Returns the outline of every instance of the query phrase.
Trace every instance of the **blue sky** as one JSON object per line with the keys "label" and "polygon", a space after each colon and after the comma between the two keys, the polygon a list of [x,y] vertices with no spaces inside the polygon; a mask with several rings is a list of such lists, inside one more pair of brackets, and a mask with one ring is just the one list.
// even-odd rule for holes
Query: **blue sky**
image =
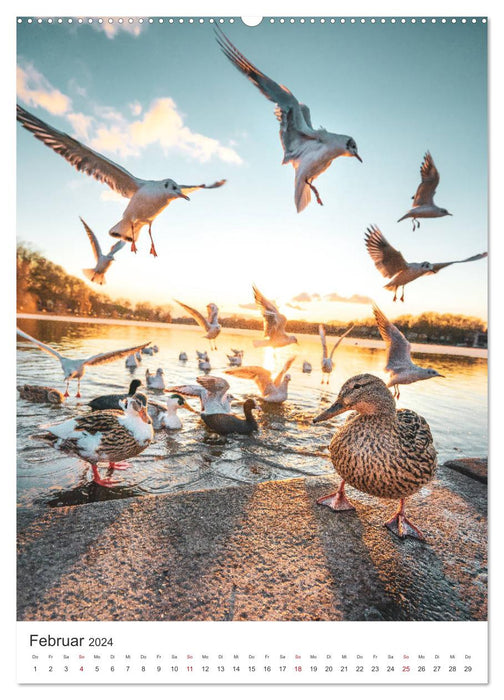
{"label": "blue sky", "polygon": [[[292,317],[323,321],[369,316],[370,305],[323,301],[325,295],[373,297],[388,315],[434,311],[486,316],[486,261],[451,268],[407,286],[405,304],[394,305],[365,249],[362,236],[369,223],[377,224],[391,243],[410,261],[459,259],[487,250],[486,25],[477,24],[300,24],[262,22],[259,27],[246,27],[240,21],[224,26],[229,39],[268,76],[285,85],[310,108],[314,125],[354,137],[364,162],[340,157],[316,182],[325,207],[312,203],[299,215],[293,206],[293,168],[281,165],[282,153],[273,106],[220,52],[209,23],[133,25],[134,32],[73,25],[18,25],[18,98],[23,106],[54,126],[68,132],[143,178],[171,177],[183,185],[228,178],[221,190],[192,193],[191,202],[175,201],[153,223],[158,258],[149,257],[148,235],[142,232],[136,257],[125,247],[107,275],[108,283],[102,290],[112,295],[167,304],[175,297],[199,307],[214,300],[226,314],[252,302],[252,281]],[[109,188],[80,173],[19,126],[18,133],[18,239],[28,241],[74,275],[92,264],[91,249],[78,217],[82,215],[106,248],[114,242],[106,232],[120,217],[127,202],[112,198]],[[410,221],[396,222],[408,208],[419,181],[419,168],[426,149],[430,150],[442,176],[435,201],[455,215],[425,222],[413,234]],[[292,301],[302,293],[321,295],[322,301]]]}

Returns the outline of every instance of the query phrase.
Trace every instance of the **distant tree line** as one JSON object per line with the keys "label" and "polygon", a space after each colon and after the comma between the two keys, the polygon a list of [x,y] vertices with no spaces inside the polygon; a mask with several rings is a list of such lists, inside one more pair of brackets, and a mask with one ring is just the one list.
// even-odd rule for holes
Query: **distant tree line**
{"label": "distant tree line", "polygon": [[171,308],[167,306],[154,306],[148,302],[143,301],[133,305],[126,299],[113,300],[105,294],[94,291],[83,281],[66,273],[64,269],[44,257],[38,252],[20,243],[17,247],[17,311],[27,313],[45,313],[115,319],[161,322],[171,322]]}
{"label": "distant tree line", "polygon": [[[88,317],[187,324],[194,325],[196,321],[187,317],[173,317],[170,305],[154,306],[147,302],[139,302],[134,305],[127,299],[112,300],[106,294],[95,292],[83,281],[66,273],[62,267],[55,264],[24,244],[19,244],[17,248],[17,311],[27,313],[47,313]],[[392,320],[410,341],[454,345],[487,346],[486,327],[482,319],[460,315],[427,312],[418,316],[402,315]],[[235,315],[219,319],[223,327],[262,331],[262,318],[244,318]],[[373,316],[354,321],[355,326],[349,336],[357,338],[381,338]],[[298,321],[292,320],[287,323],[287,332],[314,334],[318,333],[319,322]],[[334,320],[324,324],[328,335],[339,335],[351,324]]]}

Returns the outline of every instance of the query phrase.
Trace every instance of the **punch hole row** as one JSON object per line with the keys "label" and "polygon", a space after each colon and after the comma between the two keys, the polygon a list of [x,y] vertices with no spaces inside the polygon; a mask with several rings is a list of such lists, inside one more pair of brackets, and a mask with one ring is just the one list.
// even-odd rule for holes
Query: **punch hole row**
{"label": "punch hole row", "polygon": [[[379,25],[388,24],[475,24],[479,22],[486,24],[487,18],[441,18],[437,17],[429,18],[335,18],[303,18],[297,17],[285,18],[274,17],[264,20],[272,24],[375,24]],[[233,24],[237,18],[189,18],[185,17],[175,18],[116,18],[85,18],[81,17],[75,18],[25,18],[17,17],[17,23],[38,24],[100,24],[149,24],[202,24],[206,23]],[[242,20],[247,26],[257,26],[262,20],[252,23]]]}

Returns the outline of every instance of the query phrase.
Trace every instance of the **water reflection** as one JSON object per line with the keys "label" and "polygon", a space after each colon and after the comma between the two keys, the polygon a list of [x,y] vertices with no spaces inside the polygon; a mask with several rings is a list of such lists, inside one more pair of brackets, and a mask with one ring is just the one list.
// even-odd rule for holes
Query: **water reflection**
{"label": "water reflection", "polygon": [[[142,363],[131,371],[125,367],[123,360],[89,369],[83,379],[80,400],[72,396],[61,407],[18,400],[18,500],[21,505],[58,506],[184,490],[204,489],[307,475],[333,474],[327,451],[335,426],[347,419],[342,415],[334,421],[313,426],[312,418],[335,399],[340,386],[348,377],[361,372],[372,372],[383,378],[384,352],[382,347],[366,347],[363,341],[345,340],[335,355],[335,367],[328,386],[320,386],[320,342],[317,336],[299,336],[299,345],[274,352],[253,348],[252,341],[256,334],[245,331],[223,329],[218,352],[210,352],[200,330],[194,327],[155,327],[26,319],[20,319],[21,329],[70,356],[81,357],[152,340],[161,350],[153,356],[142,355]],[[281,405],[262,403],[263,411],[259,413],[260,434],[250,436],[231,436],[225,439],[213,439],[198,416],[181,411],[182,430],[157,433],[155,442],[133,461],[131,470],[115,474],[122,482],[113,488],[104,488],[90,483],[91,472],[81,460],[50,448],[31,438],[43,424],[59,422],[89,410],[87,402],[96,396],[128,389],[132,376],[144,380],[146,369],[164,368],[166,385],[194,382],[199,374],[195,351],[208,349],[213,373],[223,377],[231,347],[245,350],[244,364],[261,364],[267,360],[274,372],[279,371],[287,358],[297,352],[297,359],[290,371],[289,400]],[[422,351],[414,354],[414,361],[423,366],[431,366],[446,375],[446,379],[433,379],[402,387],[398,406],[411,408],[425,417],[430,424],[440,461],[455,457],[487,455],[487,361],[480,357],[455,356]],[[25,340],[18,343],[18,383],[42,384],[62,389],[64,382],[59,363]],[[247,396],[256,396],[256,384],[247,380],[228,377],[233,394],[238,400],[232,408],[241,414],[241,403]],[[304,359],[313,365],[310,375],[300,372]],[[181,350],[189,354],[187,363],[177,360]],[[192,405],[199,410],[199,401],[191,400]]]}

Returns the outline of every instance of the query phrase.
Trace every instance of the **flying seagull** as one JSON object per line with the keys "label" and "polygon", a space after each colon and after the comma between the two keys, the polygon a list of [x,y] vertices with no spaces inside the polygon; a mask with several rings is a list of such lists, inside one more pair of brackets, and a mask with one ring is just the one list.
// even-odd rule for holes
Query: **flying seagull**
{"label": "flying seagull", "polygon": [[201,376],[196,379],[199,385],[180,385],[164,390],[170,392],[176,392],[186,396],[197,396],[200,400],[201,408],[201,412],[206,414],[221,413],[229,413],[231,409],[231,401],[234,397],[228,393],[230,387],[228,382],[224,379],[220,377],[210,376]]}
{"label": "flying seagull", "polygon": [[287,321],[286,317],[280,313],[274,304],[261,294],[261,292],[253,285],[255,301],[261,310],[263,316],[264,336],[264,340],[254,340],[252,344],[256,347],[262,347],[269,346],[275,348],[281,347],[298,342],[296,336],[292,335],[288,335],[284,332]]}
{"label": "flying seagull", "polygon": [[121,240],[114,244],[105,256],[102,252],[101,247],[96,236],[83,219],[79,217],[86,231],[95,257],[96,263],[94,268],[83,269],[82,271],[91,282],[101,285],[106,284],[105,274],[113,263],[115,254],[119,252],[127,243]]}
{"label": "flying seagull", "polygon": [[362,163],[354,139],[349,136],[331,133],[323,128],[313,129],[309,108],[297,100],[288,88],[275,82],[257,68],[237,49],[220,29],[215,24],[217,40],[223,52],[232,63],[239,70],[262,92],[265,97],[276,104],[275,114],[280,124],[280,137],[284,152],[283,165],[291,162],[296,172],[295,179],[295,202],[298,213],[302,211],[311,200],[312,190],[319,205],[323,204],[317,190],[313,184],[313,180],[323,173],[335,158],[342,156],[356,157]]}
{"label": "flying seagull", "polygon": [[408,263],[399,251],[389,244],[377,226],[370,226],[365,235],[365,243],[368,251],[377,268],[385,278],[391,278],[385,288],[395,292],[393,301],[397,301],[397,289],[402,286],[402,292],[401,301],[404,301],[404,286],[422,276],[435,274],[445,267],[455,264],[475,261],[487,257],[487,252],[475,255],[463,260],[439,263],[424,262],[420,263]]}
{"label": "flying seagull", "polygon": [[417,218],[436,218],[448,215],[453,216],[448,211],[435,205],[433,200],[439,181],[439,173],[433,161],[431,154],[427,152],[424,157],[420,170],[421,176],[421,182],[417,189],[416,193],[413,198],[413,208],[397,221],[399,222],[407,218],[413,218],[413,230],[421,225]]}
{"label": "flying seagull", "polygon": [[271,372],[260,366],[251,366],[229,369],[225,370],[226,374],[232,375],[237,377],[254,380],[261,392],[263,400],[270,403],[281,403],[287,399],[288,384],[292,378],[287,372],[294,361],[296,357],[292,357],[285,362],[282,369],[273,380]]}
{"label": "flying seagull", "polygon": [[[354,327],[353,323],[342,335],[338,337],[329,355],[328,352],[326,337],[325,328],[321,323],[319,326],[319,334],[321,339],[323,355],[322,356],[321,368],[323,373],[327,374],[327,384],[329,384],[329,379],[333,369],[333,357],[334,353],[341,342],[351,331]],[[321,383],[324,383],[324,378],[322,377]]]}
{"label": "flying seagull", "polygon": [[387,354],[385,371],[389,373],[389,380],[387,387],[394,387],[394,396],[398,399],[400,395],[399,384],[410,384],[414,382],[431,378],[445,376],[431,368],[423,368],[413,363],[411,359],[411,348],[410,344],[401,331],[393,324],[389,320],[377,306],[373,303],[373,311],[379,331],[386,345]]}
{"label": "flying seagull", "polygon": [[219,335],[221,328],[218,321],[218,308],[215,303],[210,303],[206,306],[207,312],[207,319],[197,310],[175,299],[175,300],[185,311],[191,315],[198,324],[206,333],[205,338],[210,339],[210,350],[218,350],[214,339]]}
{"label": "flying seagull", "polygon": [[166,207],[173,200],[179,198],[189,200],[188,193],[198,189],[210,189],[219,187],[227,181],[220,180],[210,185],[179,185],[173,179],[155,180],[144,180],[134,176],[122,167],[68,135],[47,124],[18,105],[17,110],[17,120],[38,139],[63,157],[78,170],[83,172],[106,184],[113,190],[130,201],[123,214],[123,218],[108,231],[111,236],[130,242],[132,251],[136,252],[136,242],[143,226],[147,225],[151,241],[150,253],[157,256],[152,237],[151,225],[153,221]]}
{"label": "flying seagull", "polygon": [[40,349],[57,358],[61,365],[66,383],[66,388],[65,397],[69,396],[68,390],[70,379],[77,379],[78,385],[76,397],[80,398],[80,382],[85,372],[86,367],[91,366],[105,364],[124,357],[141,349],[151,343],[146,343],[141,345],[125,349],[115,350],[95,355],[88,358],[79,360],[66,357],[62,355],[52,347],[36,339],[17,328],[17,334],[37,345]]}

